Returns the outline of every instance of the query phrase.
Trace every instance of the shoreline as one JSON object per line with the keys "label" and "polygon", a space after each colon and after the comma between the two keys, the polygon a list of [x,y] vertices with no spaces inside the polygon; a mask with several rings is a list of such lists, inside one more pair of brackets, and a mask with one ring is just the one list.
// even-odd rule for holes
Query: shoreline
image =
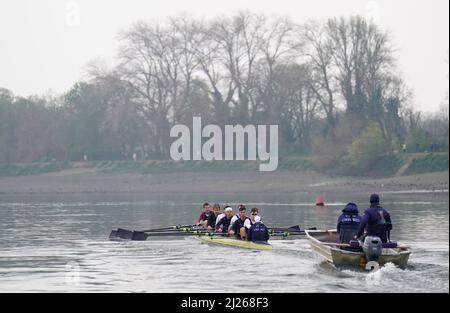
{"label": "shoreline", "polygon": [[29,176],[7,177],[0,178],[0,194],[32,194],[51,193],[64,194],[87,193],[157,193],[162,194],[173,193],[186,194],[209,193],[229,194],[233,193],[278,194],[285,194],[295,192],[312,192],[321,193],[348,192],[357,193],[372,190],[379,192],[406,194],[417,193],[448,193],[449,185],[449,171],[397,177],[378,178],[332,177],[320,173],[308,171],[299,172],[289,171],[261,172],[239,172],[213,173],[205,172],[191,173],[187,172],[158,174],[110,173],[102,173],[87,169],[70,169],[57,172]]}

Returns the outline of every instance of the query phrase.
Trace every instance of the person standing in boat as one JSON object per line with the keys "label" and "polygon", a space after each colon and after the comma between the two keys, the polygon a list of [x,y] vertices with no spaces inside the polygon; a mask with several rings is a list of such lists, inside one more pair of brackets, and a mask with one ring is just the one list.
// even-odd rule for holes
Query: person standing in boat
{"label": "person standing in boat", "polygon": [[378,194],[372,194],[370,197],[370,208],[366,209],[361,221],[356,237],[357,238],[361,238],[364,234],[365,229],[366,231],[365,236],[372,236],[379,237],[383,243],[390,241],[390,232],[392,229],[392,223],[390,215],[387,210],[383,208],[380,204],[380,199]]}
{"label": "person standing in boat", "polygon": [[206,228],[209,229],[215,229],[217,217],[221,214],[221,209],[220,205],[216,203],[216,204],[213,205],[213,209],[212,213],[208,216]]}
{"label": "person standing in boat", "polygon": [[240,205],[238,211],[238,215],[236,215],[232,218],[231,223],[231,227],[229,233],[241,239],[246,239],[247,235],[247,232],[245,226],[244,227],[245,222],[250,221],[250,219],[246,214],[246,208],[244,205]]}
{"label": "person standing in boat", "polygon": [[209,203],[205,202],[203,205],[203,211],[200,215],[196,223],[197,226],[201,226],[199,225],[206,227],[206,225],[209,215],[212,214]]}
{"label": "person standing in boat", "polygon": [[361,222],[361,217],[360,217],[357,205],[354,203],[348,203],[342,211],[342,213],[338,219],[337,224],[337,231],[339,234],[341,243],[349,243],[354,237],[357,233],[359,229]]}
{"label": "person standing in boat", "polygon": [[225,215],[218,221],[215,228],[216,230],[216,232],[228,233],[230,228],[231,222],[233,215],[233,210],[231,207],[227,206],[224,211]]}
{"label": "person standing in boat", "polygon": [[250,228],[247,235],[247,239],[248,241],[259,242],[267,242],[269,239],[269,233],[268,229],[262,222],[260,216],[255,215],[254,222]]}

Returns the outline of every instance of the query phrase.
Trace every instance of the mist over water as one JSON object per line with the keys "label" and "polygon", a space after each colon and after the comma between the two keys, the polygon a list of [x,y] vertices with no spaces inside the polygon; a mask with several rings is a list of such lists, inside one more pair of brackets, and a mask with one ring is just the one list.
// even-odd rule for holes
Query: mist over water
{"label": "mist over water", "polygon": [[197,195],[157,195],[125,194],[56,194],[24,195],[4,194],[0,196],[0,292],[98,292],[248,292],[449,292],[449,210],[448,193],[412,194],[387,194],[382,197],[384,206],[390,211],[394,225],[392,239],[410,246],[412,251],[408,268],[401,270],[389,265],[374,273],[365,273],[346,270],[340,271],[329,265],[318,263],[304,237],[293,240],[272,240],[273,251],[256,251],[204,244],[194,238],[156,238],[141,242],[113,242],[108,240],[109,231],[117,228],[144,229],[183,224],[192,224],[200,214],[202,201],[233,204],[244,203],[249,207],[258,206],[267,226],[293,226],[298,224],[303,229],[309,227],[332,229],[344,204],[350,201],[356,201],[361,211],[365,209],[368,195],[334,194],[325,199],[327,205],[323,209],[312,206],[314,195],[303,193],[288,196],[258,195],[208,195],[204,197]]}

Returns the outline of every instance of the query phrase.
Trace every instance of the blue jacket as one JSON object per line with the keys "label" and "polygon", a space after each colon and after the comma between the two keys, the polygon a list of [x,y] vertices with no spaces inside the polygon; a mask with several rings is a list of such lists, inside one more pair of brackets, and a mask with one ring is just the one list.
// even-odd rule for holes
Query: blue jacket
{"label": "blue jacket", "polygon": [[388,233],[392,228],[392,224],[391,220],[390,215],[384,208],[378,206],[376,207],[371,207],[365,210],[360,226],[358,230],[357,236],[360,237],[364,234],[364,230],[367,229],[367,236],[375,236],[380,237],[383,243],[387,242],[389,238]]}
{"label": "blue jacket", "polygon": [[344,243],[348,243],[357,233],[361,222],[361,217],[359,216],[359,212],[356,204],[352,203],[348,203],[342,211],[342,213],[337,222],[337,231],[340,236],[340,241]]}
{"label": "blue jacket", "polygon": [[247,236],[247,240],[255,242],[265,242],[269,240],[269,232],[266,226],[261,222],[255,222],[251,227],[248,232]]}

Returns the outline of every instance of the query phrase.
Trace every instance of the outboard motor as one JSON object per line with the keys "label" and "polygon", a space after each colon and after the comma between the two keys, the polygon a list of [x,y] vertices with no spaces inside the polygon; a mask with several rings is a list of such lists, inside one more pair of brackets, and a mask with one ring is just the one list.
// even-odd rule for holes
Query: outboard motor
{"label": "outboard motor", "polygon": [[376,237],[368,236],[367,238],[366,236],[363,246],[363,250],[366,256],[366,261],[368,262],[373,261],[377,261],[379,257],[382,253],[382,242],[380,238]]}

